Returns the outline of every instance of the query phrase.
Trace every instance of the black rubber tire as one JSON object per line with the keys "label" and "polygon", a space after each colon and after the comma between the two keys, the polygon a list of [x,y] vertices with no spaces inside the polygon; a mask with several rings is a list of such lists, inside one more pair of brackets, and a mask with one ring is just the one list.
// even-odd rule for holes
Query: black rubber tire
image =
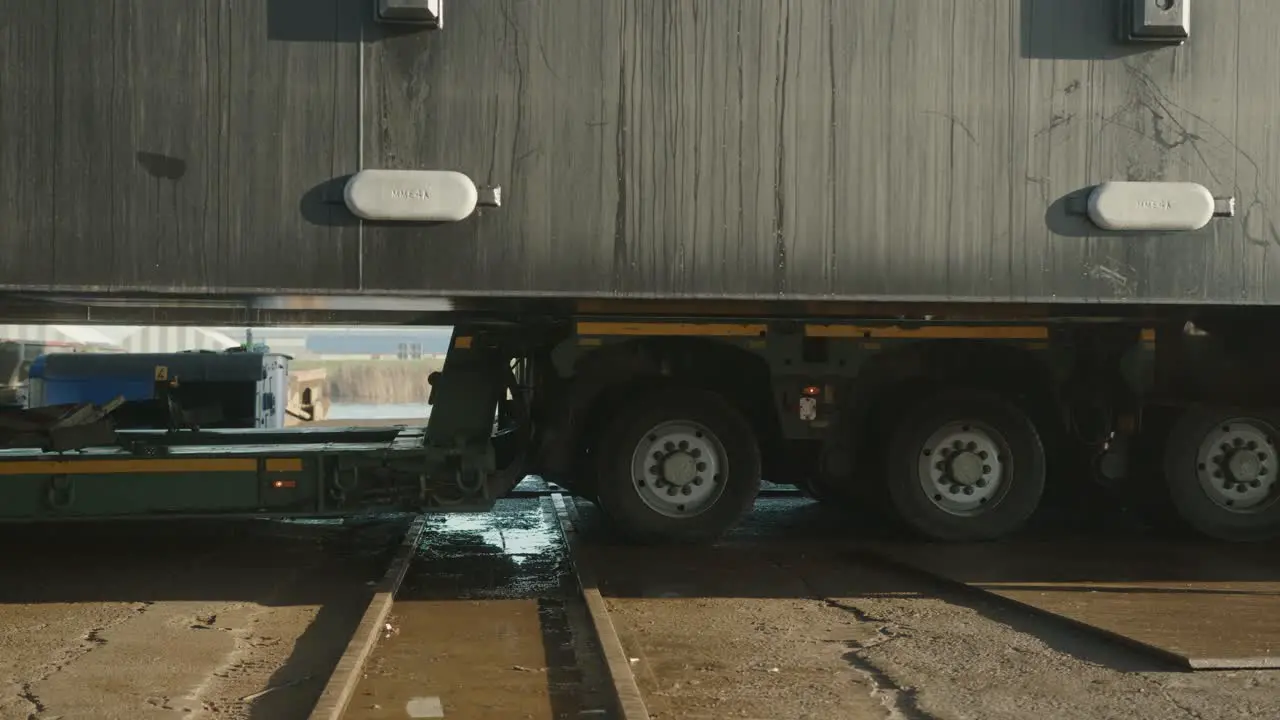
{"label": "black rubber tire", "polygon": [[[600,447],[596,501],[609,520],[614,530],[627,539],[646,544],[693,544],[714,542],[731,530],[753,507],[761,486],[761,457],[754,431],[742,415],[717,394],[697,389],[671,388],[638,399],[623,409],[605,429]],[[715,435],[725,450],[728,471],[723,478],[725,488],[717,501],[702,513],[686,518],[671,518],[654,511],[638,496],[631,473],[631,457],[636,446],[650,430],[662,422],[684,419],[701,424]]]}
{"label": "black rubber tire", "polygon": [[[1186,411],[1175,421],[1166,440],[1163,465],[1165,485],[1177,516],[1198,534],[1211,538],[1231,542],[1257,542],[1280,537],[1280,500],[1273,499],[1270,505],[1254,513],[1233,512],[1219,506],[1210,499],[1201,486],[1197,477],[1198,450],[1206,434],[1225,422],[1234,418],[1253,419],[1269,425],[1272,429],[1280,428],[1280,419],[1271,414],[1210,408],[1194,408]],[[1280,442],[1274,435],[1273,442]]]}
{"label": "black rubber tire", "polygon": [[[885,476],[890,501],[900,520],[920,535],[939,541],[978,541],[999,539],[1020,530],[1037,510],[1046,485],[1046,463],[1044,447],[1035,425],[1023,410],[994,393],[980,390],[952,390],[919,399],[899,420],[890,440],[885,461]],[[942,425],[961,420],[970,420],[990,426],[1002,436],[1011,460],[1007,489],[979,515],[958,516],[938,508],[926,494],[918,479],[918,459],[925,441]]]}

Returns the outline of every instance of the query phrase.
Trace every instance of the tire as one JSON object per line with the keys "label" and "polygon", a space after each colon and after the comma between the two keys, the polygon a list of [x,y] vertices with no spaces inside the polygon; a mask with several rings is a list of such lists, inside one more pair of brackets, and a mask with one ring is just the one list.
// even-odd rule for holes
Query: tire
{"label": "tire", "polygon": [[[615,529],[630,540],[650,544],[713,542],[723,536],[751,510],[761,487],[761,459],[754,431],[742,415],[716,394],[700,390],[672,388],[636,398],[605,428],[600,447],[596,501]],[[666,475],[676,479],[674,484],[663,480]],[[655,460],[655,453],[665,456],[663,461]]]}
{"label": "tire", "polygon": [[[899,420],[890,440],[885,464],[889,501],[901,520],[919,534],[940,541],[974,541],[998,539],[1019,530],[1036,511],[1045,488],[1046,472],[1045,448],[1034,424],[1023,410],[988,391],[946,391],[918,400]],[[960,454],[951,446],[962,443]]]}
{"label": "tire", "polygon": [[[1280,465],[1276,461],[1279,422],[1275,415],[1225,409],[1188,409],[1174,424],[1165,443],[1164,464],[1165,486],[1178,517],[1200,535],[1231,542],[1253,542],[1280,537]],[[1247,464],[1252,464],[1258,475],[1239,483],[1232,473],[1248,479]],[[1232,463],[1237,456],[1245,462]]]}

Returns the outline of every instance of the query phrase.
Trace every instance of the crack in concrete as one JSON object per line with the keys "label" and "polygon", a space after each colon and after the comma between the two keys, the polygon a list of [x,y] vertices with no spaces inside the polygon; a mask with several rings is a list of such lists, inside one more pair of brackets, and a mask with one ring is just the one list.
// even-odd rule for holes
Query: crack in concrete
{"label": "crack in concrete", "polygon": [[[863,676],[871,687],[871,696],[878,699],[887,711],[889,720],[936,720],[936,718],[919,707],[918,692],[915,688],[899,686],[885,671],[869,659],[859,655],[868,647],[860,647],[853,643],[848,643],[853,649],[841,657],[857,672]],[[875,643],[872,647],[884,643]]]}
{"label": "crack in concrete", "polygon": [[46,712],[47,708],[33,689],[31,683],[23,683],[18,694],[19,698],[32,706],[33,712],[28,714],[28,720],[37,720],[38,716]]}
{"label": "crack in concrete", "polygon": [[34,707],[33,712],[29,714],[28,720],[37,720],[41,714],[48,712],[48,708],[44,705],[35,689],[38,684],[43,683],[92,651],[107,644],[107,640],[101,634],[143,614],[154,603],[150,601],[142,601],[137,603],[127,612],[114,621],[92,628],[80,637],[77,645],[63,648],[61,656],[57,659],[38,667],[29,679],[18,681],[20,689],[17,697]]}
{"label": "crack in concrete", "polygon": [[869,642],[850,640],[843,643],[849,650],[840,657],[864,678],[871,689],[870,694],[886,708],[888,720],[938,720],[919,706],[918,691],[914,688],[901,686],[882,668],[862,653],[897,639],[911,637],[907,634],[899,632],[898,628],[906,628],[885,618],[878,617],[854,605],[827,596],[816,590],[805,576],[780,562],[774,561],[773,566],[795,577],[803,586],[811,599],[853,616],[858,622],[875,625],[874,630],[878,638]]}

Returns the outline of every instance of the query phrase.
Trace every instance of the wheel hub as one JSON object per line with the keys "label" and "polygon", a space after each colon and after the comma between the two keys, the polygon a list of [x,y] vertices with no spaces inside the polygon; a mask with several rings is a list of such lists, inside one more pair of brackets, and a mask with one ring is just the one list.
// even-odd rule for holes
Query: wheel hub
{"label": "wheel hub", "polygon": [[919,459],[919,481],[924,492],[937,507],[951,514],[965,516],[982,513],[1003,491],[1007,460],[1003,441],[995,431],[971,422],[952,422],[940,428],[926,440]]}
{"label": "wheel hub", "polygon": [[1277,479],[1274,460],[1275,448],[1269,429],[1259,422],[1248,419],[1235,419],[1223,423],[1205,436],[1197,452],[1197,472],[1201,487],[1214,503],[1233,512],[1254,512],[1271,502]]}
{"label": "wheel hub", "polygon": [[667,456],[663,461],[661,467],[661,479],[678,487],[682,487],[693,481],[697,474],[696,460],[690,453],[678,451]]}
{"label": "wheel hub", "polygon": [[1248,483],[1258,478],[1262,465],[1255,452],[1245,450],[1243,451],[1232,451],[1226,463],[1227,472],[1236,482]]}
{"label": "wheel hub", "polygon": [[632,474],[634,487],[641,500],[655,512],[670,517],[689,517],[699,514],[715,504],[724,490],[723,476],[727,469],[726,454],[722,443],[706,428],[694,422],[672,421],[663,423],[652,429],[637,444],[632,456]]}
{"label": "wheel hub", "polygon": [[965,451],[953,455],[950,462],[950,476],[955,482],[965,486],[974,486],[983,476],[983,460],[974,452]]}

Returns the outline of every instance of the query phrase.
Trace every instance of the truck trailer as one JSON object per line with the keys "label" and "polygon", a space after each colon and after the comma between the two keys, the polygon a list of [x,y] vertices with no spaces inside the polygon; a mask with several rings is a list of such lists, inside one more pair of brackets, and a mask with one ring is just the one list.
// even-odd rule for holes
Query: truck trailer
{"label": "truck trailer", "polygon": [[[762,479],[798,485],[818,499],[894,517],[934,540],[994,539],[1018,531],[1044,501],[1046,483],[1101,480],[1209,537],[1241,542],[1278,535],[1276,330],[1280,205],[1280,87],[1280,11],[1262,0],[374,0],[0,0],[0,217],[5,218],[0,309],[10,322],[453,324],[455,330],[426,429],[362,444],[302,433],[166,435],[54,458],[39,448],[11,452],[7,518],[219,512],[343,513],[369,507],[482,510],[534,473],[596,502],[623,533],[646,542],[697,542],[719,538],[751,507]],[[166,484],[163,501],[111,485],[147,462],[191,484]],[[81,455],[112,471],[83,473],[108,501],[100,507],[65,501]],[[237,454],[236,478],[186,472],[185,456],[208,468],[231,446]],[[213,504],[207,483],[243,484]]]}

